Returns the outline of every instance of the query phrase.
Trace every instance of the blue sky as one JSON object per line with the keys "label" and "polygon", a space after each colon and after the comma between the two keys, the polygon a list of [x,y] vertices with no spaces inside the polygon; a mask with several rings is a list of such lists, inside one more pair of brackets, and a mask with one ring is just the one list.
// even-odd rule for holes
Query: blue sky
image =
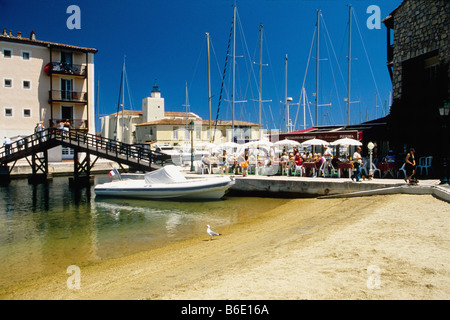
{"label": "blue sky", "polygon": [[[128,84],[126,88],[125,109],[141,110],[141,99],[148,96],[156,79],[166,103],[166,111],[185,111],[185,84],[188,86],[190,110],[205,119],[209,118],[208,107],[206,55],[206,31],[211,34],[212,119],[216,117],[233,11],[234,0],[150,0],[108,1],[50,0],[30,1],[0,0],[0,28],[21,32],[26,38],[33,29],[38,39],[95,48],[99,50],[95,57],[95,75],[99,82],[99,114],[104,115],[116,112],[122,66],[125,55]],[[284,128],[284,106],[280,101],[284,99],[285,58],[288,54],[288,96],[299,102],[317,17],[316,10],[322,9],[320,48],[320,62],[320,81],[319,100],[321,104],[332,103],[331,107],[319,107],[319,125],[346,124],[347,62],[349,4],[353,5],[354,15],[352,22],[352,65],[351,124],[358,123],[385,115],[391,84],[386,64],[386,29],[382,23],[380,29],[370,29],[365,25],[372,13],[365,12],[370,5],[379,6],[382,20],[400,4],[402,0],[322,0],[239,0],[237,4],[238,18],[236,48],[237,61],[236,72],[236,100],[248,100],[235,106],[235,119],[258,123],[258,103],[253,101],[258,99],[259,66],[251,62],[259,63],[259,25],[264,25],[263,52],[263,79],[263,100],[273,100],[263,104],[263,124],[267,129]],[[315,120],[314,94],[316,77],[314,44],[305,83],[307,98],[312,104],[306,111],[307,128],[311,126],[311,118]],[[218,119],[231,120],[231,88],[231,59],[230,57]],[[65,12],[70,5],[78,5],[81,11],[81,29],[67,29],[66,22],[71,15]],[[303,129],[303,107],[298,110],[296,129]],[[291,120],[295,122],[298,106],[293,104],[290,108]],[[375,100],[378,106],[375,111]]]}

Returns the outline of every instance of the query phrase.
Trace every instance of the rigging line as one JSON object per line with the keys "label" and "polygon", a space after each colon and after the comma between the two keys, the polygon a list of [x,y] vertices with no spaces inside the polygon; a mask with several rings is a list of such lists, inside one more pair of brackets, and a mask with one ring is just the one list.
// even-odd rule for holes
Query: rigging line
{"label": "rigging line", "polygon": [[214,133],[212,141],[214,142],[215,140],[215,135],[217,128],[218,119],[220,110],[220,107],[222,96],[224,84],[226,73],[228,59],[233,31],[234,23],[234,18],[233,16],[230,32],[227,50],[224,68],[224,72],[223,72],[221,88],[219,98],[218,106],[217,110],[215,123],[214,128]]}
{"label": "rigging line", "polygon": [[[222,75],[222,70],[220,70],[219,58],[218,60],[216,52],[214,48],[213,41],[212,37],[209,38],[211,48],[214,56],[214,58],[216,62],[217,71],[219,74],[220,79],[222,79],[223,73]],[[225,90],[225,94],[227,97],[228,99],[229,95],[226,85],[223,89]]]}
{"label": "rigging line", "polygon": [[[253,67],[255,63],[256,65],[255,61],[256,53],[257,53],[258,43],[260,43],[260,37],[258,34],[257,46],[256,44],[255,49],[253,57],[251,61],[250,60],[250,65],[253,76],[256,77],[255,72],[254,74]],[[247,85],[251,84],[250,83],[250,75],[249,73],[248,83]],[[255,108],[255,101],[253,104]],[[253,89],[252,91],[252,96],[253,94]],[[258,92],[259,94],[259,89]],[[256,107],[255,110],[256,112]]]}
{"label": "rigging line", "polygon": [[[326,25],[324,19],[323,21],[324,27],[327,34],[327,36],[331,44],[334,57],[336,61],[337,65],[336,70],[337,68],[341,76],[344,86],[347,86],[341,69],[339,64],[340,58],[338,59],[335,51],[331,41],[331,37],[330,36]],[[344,47],[342,43],[342,45],[340,55],[341,56]],[[347,26],[344,34],[346,34],[348,29],[347,29],[349,25],[347,22]]]}
{"label": "rigging line", "polygon": [[[272,70],[272,74],[273,76],[273,71],[271,62],[270,57],[270,55],[267,43],[268,43],[268,41],[266,37],[266,33],[263,33],[263,49],[267,50],[266,51],[266,55],[268,58],[269,62],[268,67],[270,64],[270,66]],[[276,83],[274,83],[275,93],[277,97],[277,100],[275,101],[279,101],[278,97],[278,93],[276,85]],[[275,128],[275,123],[273,118],[272,111],[270,110],[271,115],[272,115],[273,125]],[[272,109],[271,108],[271,104],[269,104],[269,109]],[[267,124],[269,124],[269,122],[267,119]]]}
{"label": "rigging line", "polygon": [[273,128],[277,127],[276,126],[276,124],[272,111],[271,106],[269,103],[269,111],[271,116]]}
{"label": "rigging line", "polygon": [[127,91],[129,96],[130,108],[131,110],[135,110],[133,108],[133,104],[132,97],[130,92],[129,83],[126,71],[124,68],[124,72],[125,82],[127,86]]}
{"label": "rigging line", "polygon": [[[328,38],[330,42],[334,58],[335,58],[337,65],[336,69],[337,68],[340,74],[345,87],[347,87],[348,83],[346,86],[345,81],[345,80],[341,70],[337,56],[331,41],[331,38],[329,34],[328,29],[324,20],[323,21],[324,27]],[[336,92],[338,96],[338,102],[339,110],[341,115],[341,119],[343,119],[342,109],[341,102],[337,89],[337,85],[336,87]],[[341,48],[341,53],[342,55],[343,46]],[[336,82],[334,80],[333,87]],[[330,98],[332,92],[330,90]],[[326,42],[327,48],[328,51],[328,45]],[[335,77],[333,73],[333,78]],[[347,26],[348,28],[348,24],[347,22]]]}
{"label": "rigging line", "polygon": [[[247,111],[245,107],[244,108],[244,103],[241,101],[237,101],[234,103],[239,104],[240,108],[240,120],[243,121],[242,119],[247,119],[246,114],[249,115],[245,112]],[[237,80],[238,84],[237,86],[239,90],[239,95],[241,98],[241,99],[246,96],[242,95],[242,89],[240,73],[240,69],[238,67],[237,69]],[[238,65],[240,64],[238,63],[237,63]]]}
{"label": "rigging line", "polygon": [[379,92],[378,87],[376,82],[371,64],[368,55],[362,35],[359,27],[359,23],[357,19],[356,15],[353,11],[353,15],[355,18],[356,24],[361,41],[363,46],[367,61],[368,61],[369,66],[372,77],[373,80],[379,97],[381,100],[381,96]]}
{"label": "rigging line", "polygon": [[[239,28],[241,35],[241,42],[247,54],[247,57],[250,58],[250,54],[246,40],[244,32],[242,25],[242,23],[240,19],[239,13],[237,10],[237,19]],[[251,61],[254,61],[250,59],[250,63],[245,65],[248,73],[249,73],[249,83],[251,75],[253,75],[255,83],[256,83],[257,86],[257,82],[258,84],[255,73],[253,71],[252,65]],[[246,93],[245,91],[244,100],[247,96],[247,94],[248,88],[246,88]],[[253,94],[252,88],[251,85],[250,88]],[[248,67],[248,66],[250,65],[250,71]]]}
{"label": "rigging line", "polygon": [[[331,59],[329,59],[330,67],[332,75],[333,80],[333,84],[330,90],[329,99],[330,102],[331,100],[332,93],[334,89],[335,87],[336,89],[336,93],[338,101],[338,105],[340,106],[340,100],[338,88],[336,85],[336,81],[335,72],[333,71]],[[330,56],[329,46],[327,41],[325,41],[325,45],[327,50],[328,55]],[[332,49],[333,47],[333,46],[331,42],[331,38],[330,40],[329,38]]]}
{"label": "rigging line", "polygon": [[[305,73],[302,85],[302,92],[303,94],[303,89],[305,85],[307,75],[309,67],[309,64],[311,59],[312,51],[314,45],[315,35],[316,37],[317,28],[315,27],[312,39],[309,55]],[[296,123],[298,118],[299,108],[300,110],[300,104],[302,96],[302,94],[301,93],[298,104],[297,111],[294,123],[294,128],[296,127]]]}
{"label": "rigging line", "polygon": [[[343,74],[341,69],[340,68],[340,63],[344,48],[345,39],[345,35],[343,38],[343,39],[340,51],[339,58],[336,57],[336,55],[334,52],[335,58],[336,59],[337,59],[337,65],[336,69],[338,70],[341,77],[343,83],[345,88],[347,85],[345,82]],[[341,104],[341,100],[339,97],[338,100],[339,111],[342,123],[346,122],[345,121],[345,116],[344,116]],[[349,23],[346,24],[346,30],[345,28],[344,35],[349,34],[348,33]],[[331,98],[331,91],[330,93],[330,100]]]}
{"label": "rigging line", "polygon": [[[223,76],[224,78],[224,74],[222,74],[216,52],[215,51],[212,38],[210,38],[210,45],[216,62],[216,66],[221,80],[222,78]],[[229,94],[226,86],[223,87],[225,88],[223,88],[225,92],[226,97],[229,98]]]}
{"label": "rigging line", "polygon": [[194,69],[194,71],[193,75],[191,79],[191,81],[188,88],[189,92],[191,89],[191,87],[194,81],[195,76],[196,76],[200,59],[202,56],[205,49],[206,45],[205,41],[202,41],[202,43],[197,59]]}
{"label": "rigging line", "polygon": [[306,104],[307,104],[310,117],[311,123],[311,127],[315,126],[314,125],[313,118],[310,106],[310,103],[307,95],[305,95],[306,100]]}
{"label": "rigging line", "polygon": [[[249,87],[253,97],[253,91],[250,85],[251,81],[251,75],[254,74],[253,69],[253,65],[252,61],[256,60],[255,59],[256,54],[257,50],[257,46],[255,46],[255,50],[254,52],[253,59],[250,60],[250,72],[247,64],[246,62],[246,66],[248,74],[248,78],[246,87],[244,95],[244,100],[247,95]],[[254,110],[256,113],[255,105],[254,101],[253,104]],[[243,36],[243,32],[242,30],[242,34]],[[248,53],[249,55],[249,52]]]}
{"label": "rigging line", "polygon": [[122,67],[121,78],[119,90],[119,95],[117,107],[117,111],[115,119],[116,121],[115,128],[116,136],[114,137],[114,141],[115,140],[117,136],[118,122],[120,108],[120,104],[122,92],[122,84],[124,73]]}
{"label": "rigging line", "polygon": [[[267,43],[268,43],[265,32],[263,35],[264,39],[263,39],[264,41],[267,57],[269,61],[268,66],[269,64],[272,76],[273,85],[275,89],[276,99],[275,101],[280,101],[279,94],[278,90],[277,83],[275,80],[275,74],[272,66],[273,66],[270,54],[270,52],[268,49]],[[276,123],[274,122],[273,124],[275,128],[276,127]]]}

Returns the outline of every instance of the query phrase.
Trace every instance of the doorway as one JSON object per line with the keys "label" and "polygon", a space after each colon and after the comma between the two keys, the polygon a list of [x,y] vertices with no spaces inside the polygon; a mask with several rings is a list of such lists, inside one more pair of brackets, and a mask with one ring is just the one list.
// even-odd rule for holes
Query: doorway
{"label": "doorway", "polygon": [[[72,128],[72,126],[74,122],[73,119],[73,106],[61,106],[61,121],[65,121],[68,120]],[[74,153],[73,149],[66,147],[62,146],[62,159],[73,159]]]}

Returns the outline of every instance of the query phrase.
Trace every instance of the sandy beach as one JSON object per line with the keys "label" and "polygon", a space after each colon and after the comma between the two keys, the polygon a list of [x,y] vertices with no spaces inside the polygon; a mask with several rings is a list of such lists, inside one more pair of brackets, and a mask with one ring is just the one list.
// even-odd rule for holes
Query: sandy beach
{"label": "sandy beach", "polygon": [[70,275],[64,270],[57,274],[35,279],[0,290],[0,299],[227,299],[432,299],[450,299],[450,204],[428,195],[393,195],[343,199],[302,199],[302,207],[298,206],[299,200],[287,200],[283,207],[262,214],[247,221],[217,231],[223,234],[210,241],[207,234],[196,235],[191,239],[153,250],[95,264],[81,267],[80,290],[68,289],[67,282]]}

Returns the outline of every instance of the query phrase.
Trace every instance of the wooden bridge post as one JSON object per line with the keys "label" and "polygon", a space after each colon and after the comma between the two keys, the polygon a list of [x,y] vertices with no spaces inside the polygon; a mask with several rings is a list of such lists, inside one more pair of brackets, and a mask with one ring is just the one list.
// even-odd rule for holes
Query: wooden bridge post
{"label": "wooden bridge post", "polygon": [[86,157],[80,162],[79,151],[76,147],[74,150],[74,174],[73,178],[69,178],[69,182],[70,186],[81,187],[86,186],[90,184],[91,176],[91,172],[90,153],[88,150],[84,152]]}
{"label": "wooden bridge post", "polygon": [[[32,160],[30,164],[30,165],[32,169],[32,174],[28,176],[28,182],[32,184],[43,183],[52,178],[51,174],[49,174],[48,165],[48,154],[47,149],[43,151],[38,153],[33,153],[32,156]],[[37,154],[42,153],[43,155],[42,157]]]}
{"label": "wooden bridge post", "polygon": [[8,165],[7,164],[4,164],[0,165],[0,184],[5,184],[5,185],[9,183],[10,181],[10,170]]}

